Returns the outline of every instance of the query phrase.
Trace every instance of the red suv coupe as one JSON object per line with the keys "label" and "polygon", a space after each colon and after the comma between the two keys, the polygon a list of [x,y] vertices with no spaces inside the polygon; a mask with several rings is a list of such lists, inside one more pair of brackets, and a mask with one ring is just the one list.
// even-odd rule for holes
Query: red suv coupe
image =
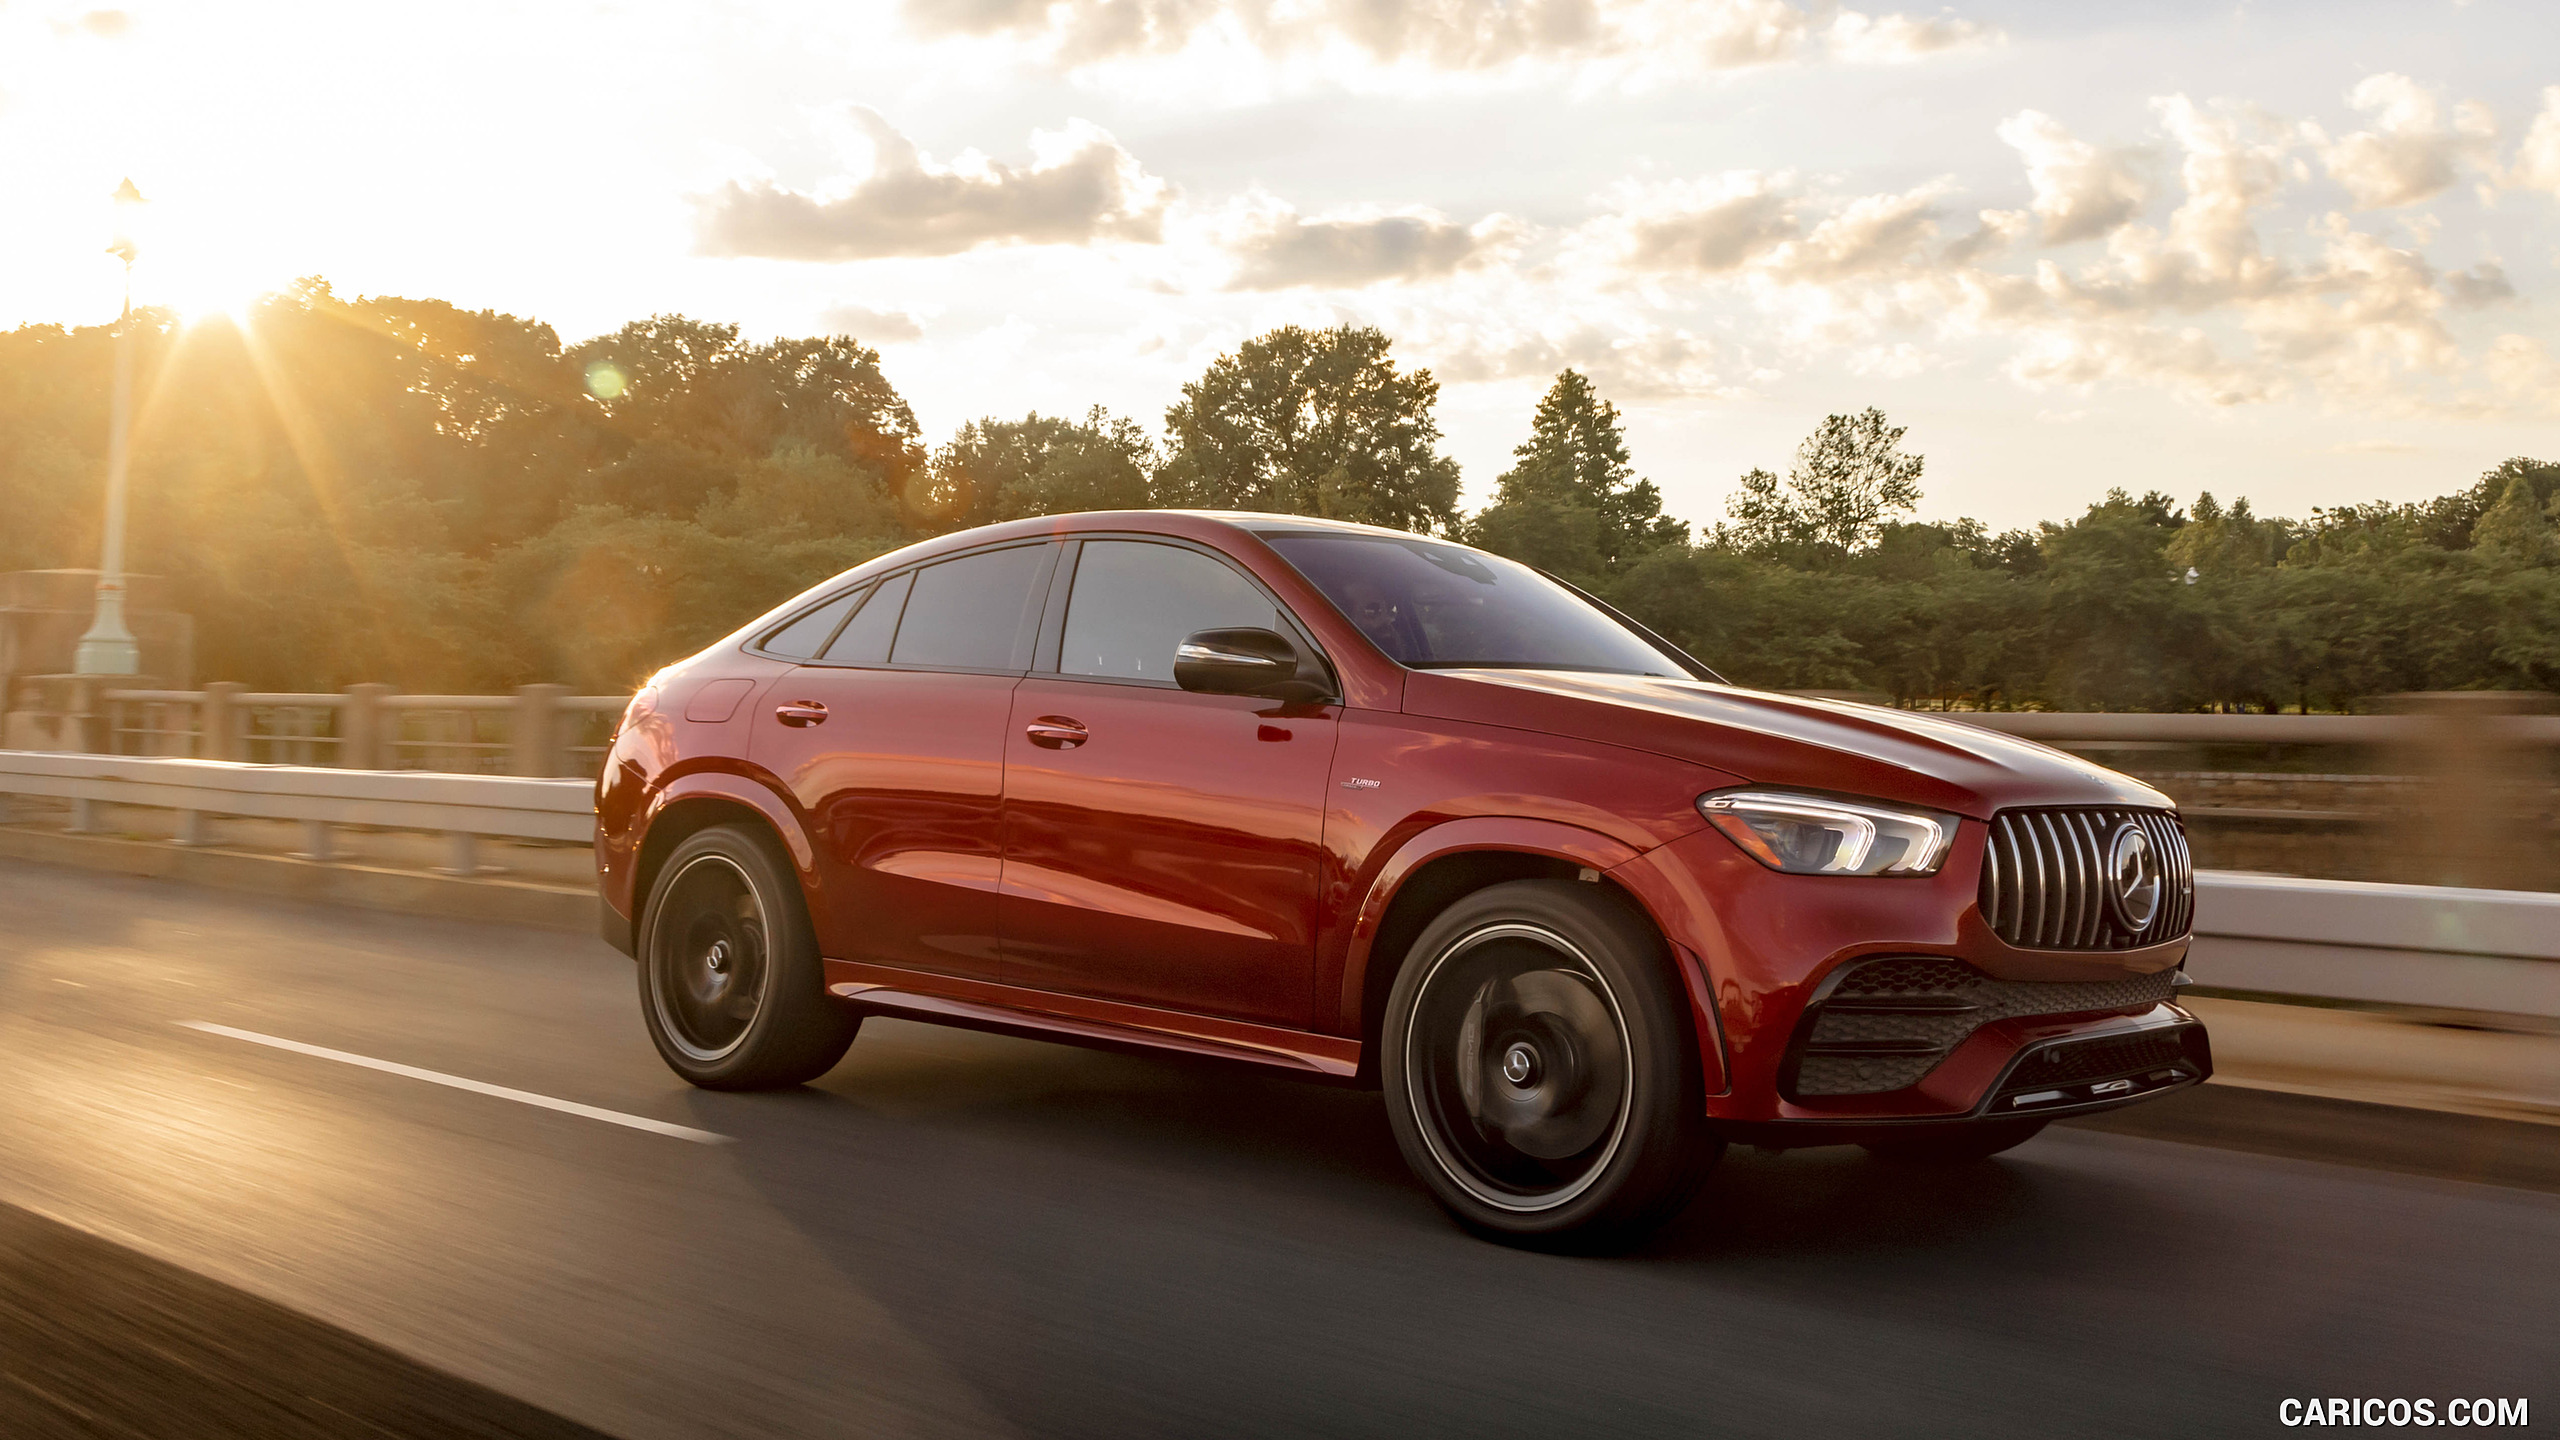
{"label": "red suv coupe", "polygon": [[858,566],[656,677],[632,702],[600,779],[598,853],[607,937],[638,960],[645,1024],[670,1067],[706,1088],[786,1087],[829,1070],[867,1013],[1231,1058],[1381,1087],[1402,1152],[1445,1207],[1480,1234],[1527,1243],[1604,1243],[1638,1236],[1684,1204],[1729,1139],[1773,1147],[1853,1143],[1895,1159],[1971,1160],[2020,1144],[2050,1120],[2195,1085],[2211,1072],[2204,1030],[2175,1002],[2191,915],[2192,877],[2181,824],[2166,796],[2066,754],[1942,718],[1740,689],[1604,603],[1527,567],[1456,544],[1360,526],[1273,515],[1134,511],[1049,517],[940,537]]}

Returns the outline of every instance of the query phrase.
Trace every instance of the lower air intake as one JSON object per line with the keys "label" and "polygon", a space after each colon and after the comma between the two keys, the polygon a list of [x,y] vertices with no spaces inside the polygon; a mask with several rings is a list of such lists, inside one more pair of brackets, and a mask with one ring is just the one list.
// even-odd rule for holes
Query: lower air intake
{"label": "lower air intake", "polygon": [[2175,972],[2165,971],[2098,982],[2035,982],[1996,980],[1957,960],[1941,957],[1888,957],[1853,963],[1801,1023],[1784,1087],[1790,1099],[1887,1093],[1914,1085],[1983,1024],[2014,1017],[2136,1012],[2171,998]]}

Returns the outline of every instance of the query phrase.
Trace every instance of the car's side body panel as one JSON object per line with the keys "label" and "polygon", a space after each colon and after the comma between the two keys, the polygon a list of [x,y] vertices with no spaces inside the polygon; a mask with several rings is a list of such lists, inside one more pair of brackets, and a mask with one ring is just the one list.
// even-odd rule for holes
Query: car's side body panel
{"label": "car's side body panel", "polygon": [[[1308,1029],[1325,794],[1337,727],[1335,706],[1280,706],[1246,697],[1192,694],[1139,685],[1034,674],[1016,688],[1006,736],[1002,918],[1007,983]],[[1061,724],[1086,738],[1064,741],[1037,726]]]}
{"label": "car's side body panel", "polygon": [[813,667],[796,668],[772,693],[783,702],[813,701],[827,708],[827,719],[814,725],[789,726],[770,714],[759,716],[748,759],[787,786],[817,859],[811,915],[825,953],[986,979],[1002,978],[994,920],[1001,858],[1000,812],[1006,727],[1014,676]]}

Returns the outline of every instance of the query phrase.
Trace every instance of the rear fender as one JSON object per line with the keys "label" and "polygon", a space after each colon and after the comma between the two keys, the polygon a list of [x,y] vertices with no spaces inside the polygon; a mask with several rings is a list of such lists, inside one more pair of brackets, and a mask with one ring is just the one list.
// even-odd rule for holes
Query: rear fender
{"label": "rear fender", "polygon": [[707,804],[746,809],[762,819],[789,854],[806,894],[818,884],[815,850],[798,807],[769,778],[722,770],[702,769],[683,772],[666,781],[646,802],[631,832],[628,889],[628,919],[635,927],[654,879],[653,869],[666,846],[653,846],[651,840],[670,817],[682,818],[686,809]]}

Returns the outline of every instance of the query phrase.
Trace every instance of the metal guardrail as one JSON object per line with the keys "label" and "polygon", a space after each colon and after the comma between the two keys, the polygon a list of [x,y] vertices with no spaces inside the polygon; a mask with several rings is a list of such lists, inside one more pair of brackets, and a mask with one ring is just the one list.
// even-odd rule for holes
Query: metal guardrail
{"label": "metal guardrail", "polygon": [[2560,894],[2308,879],[2204,871],[2197,876],[2197,906],[2187,972],[2201,986],[2272,994],[2560,1018]]}
{"label": "metal guardrail", "polygon": [[100,806],[112,804],[172,810],[178,815],[174,845],[205,845],[210,817],[229,816],[298,821],[303,827],[302,859],[329,860],[336,855],[330,828],[341,825],[442,834],[448,838],[447,873],[477,874],[477,841],[484,838],[587,843],[594,835],[593,785],[581,780],[350,770],[203,760],[0,750],[0,796],[42,797],[72,801],[72,832],[97,833]]}

